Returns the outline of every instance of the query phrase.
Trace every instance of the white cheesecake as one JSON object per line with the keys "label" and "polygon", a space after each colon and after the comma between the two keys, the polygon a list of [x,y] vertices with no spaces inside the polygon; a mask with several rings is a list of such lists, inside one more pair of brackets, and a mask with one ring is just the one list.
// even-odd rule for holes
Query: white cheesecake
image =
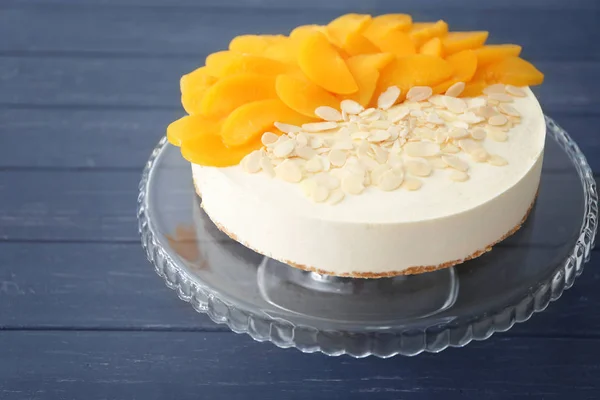
{"label": "white cheesecake", "polygon": [[[519,95],[507,101],[500,96],[482,97],[494,107],[510,100],[509,114],[516,112],[520,117],[519,122],[504,132],[506,137],[493,137],[492,132],[477,140],[487,152],[503,162],[476,161],[464,151],[447,155],[462,160],[469,169],[437,165],[428,176],[412,180],[409,169],[402,174],[404,185],[395,190],[382,190],[367,183],[359,194],[349,194],[331,201],[307,197],[302,185],[275,178],[264,172],[250,173],[241,165],[221,168],[192,165],[194,183],[201,198],[203,209],[215,224],[232,238],[259,253],[298,268],[330,275],[371,278],[420,273],[451,266],[480,255],[520,228],[533,205],[539,186],[545,138],[545,120],[538,101],[529,89],[525,88]],[[405,150],[399,152],[402,163],[408,164],[412,158]],[[439,110],[442,115],[443,108],[429,105],[423,111]],[[420,188],[409,186],[407,182],[419,182]],[[468,127],[469,133],[482,124],[475,124]],[[268,145],[262,153],[273,152]],[[333,200],[333,191],[326,194]],[[435,155],[438,165],[441,155]],[[491,127],[498,134],[499,130]]]}

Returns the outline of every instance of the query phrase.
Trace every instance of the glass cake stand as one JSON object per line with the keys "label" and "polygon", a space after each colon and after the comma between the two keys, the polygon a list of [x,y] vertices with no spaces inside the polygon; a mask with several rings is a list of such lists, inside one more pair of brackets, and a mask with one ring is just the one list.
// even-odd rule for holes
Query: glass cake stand
{"label": "glass cake stand", "polygon": [[379,279],[358,279],[330,277],[296,269],[258,254],[231,239],[216,228],[199,206],[200,200],[194,192],[189,164],[180,157],[179,149],[168,144],[164,138],[153,151],[143,173],[138,200],[138,215],[142,244],[157,272],[179,296],[217,323],[225,324],[238,333],[247,333],[257,341],[270,341],[282,348],[294,347],[304,352],[322,352],[329,355],[374,356],[415,355],[424,351],[438,352],[450,346],[461,347],[473,340],[484,340],[497,331],[507,331],[514,323],[527,320],[533,313],[544,310],[550,301],[557,300],[581,272],[593,246],[597,227],[598,211],[596,185],[586,159],[566,132],[546,116],[547,140],[540,192],[534,209],[522,228],[487,254],[458,266],[420,275]]}

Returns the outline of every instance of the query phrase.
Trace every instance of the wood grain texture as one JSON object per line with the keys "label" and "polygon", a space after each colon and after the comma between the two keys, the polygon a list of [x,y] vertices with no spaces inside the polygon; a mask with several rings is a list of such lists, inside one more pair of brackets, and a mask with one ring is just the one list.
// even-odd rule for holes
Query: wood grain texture
{"label": "wood grain texture", "polygon": [[303,354],[293,349],[281,350],[268,343],[255,343],[248,337],[230,333],[166,332],[0,332],[0,360],[1,398],[7,400],[38,400],[52,398],[64,400],[136,399],[155,400],[170,398],[181,400],[207,398],[216,400],[261,399],[271,400],[288,399],[401,399],[405,400],[438,398],[487,400],[526,399],[562,400],[566,397],[576,399],[595,399],[599,389],[598,339],[513,339],[494,337],[484,342],[472,343],[463,349],[452,349],[436,355],[424,354],[417,357],[386,360],[371,358],[356,360],[345,357],[333,358],[317,354]]}
{"label": "wood grain texture", "polygon": [[[185,57],[201,61],[208,53],[225,48],[232,37],[244,33],[287,33],[298,24],[325,23],[339,15],[343,10],[327,9],[317,13],[312,7],[296,10],[274,7],[250,7],[246,5],[246,9],[229,12],[218,9],[197,7],[147,8],[125,8],[93,7],[48,7],[7,9],[0,12],[0,37],[12,37],[11,41],[0,41],[0,54],[36,54],[119,57]],[[571,11],[567,16],[559,9],[540,8],[522,9],[517,14],[510,8],[498,9],[493,12],[475,6],[441,12],[437,9],[422,10],[418,8],[410,10],[416,20],[434,20],[445,18],[453,30],[468,30],[485,29],[491,32],[489,43],[518,43],[524,47],[523,57],[533,60],[559,60],[570,61],[593,60],[600,61],[600,49],[593,40],[598,14],[584,9]],[[57,18],[63,21],[60,29],[33,29]],[[385,6],[368,10],[373,13],[394,11],[393,2]],[[543,40],[531,32],[546,31]],[[24,26],[30,27],[28,35],[19,35]],[[547,29],[548,26],[560,26],[561,29]]]}
{"label": "wood grain texture", "polygon": [[477,0],[463,0],[451,2],[444,0],[405,0],[400,4],[393,0],[372,0],[368,2],[361,0],[338,0],[325,2],[318,0],[307,0],[300,2],[273,0],[204,0],[200,2],[192,0],[51,0],[6,0],[2,3],[7,7],[15,7],[26,6],[47,8],[61,6],[70,9],[81,7],[135,8],[154,7],[166,8],[181,7],[188,9],[216,9],[228,11],[254,9],[313,10],[317,12],[330,9],[351,12],[371,12],[382,9],[398,12],[411,12],[415,10],[430,9],[436,10],[441,13],[449,10],[464,9],[498,10],[509,9],[514,12],[532,9],[539,10],[555,9],[562,10],[600,10],[600,5],[594,0],[488,0],[484,2]]}

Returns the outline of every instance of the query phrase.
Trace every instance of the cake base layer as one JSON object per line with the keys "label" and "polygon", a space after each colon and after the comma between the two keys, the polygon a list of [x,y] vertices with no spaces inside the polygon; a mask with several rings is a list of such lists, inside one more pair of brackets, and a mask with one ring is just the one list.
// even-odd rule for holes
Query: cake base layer
{"label": "cake base layer", "polygon": [[[419,266],[413,266],[402,270],[379,273],[354,271],[350,272],[338,273],[324,269],[306,265],[299,264],[288,260],[273,258],[278,261],[295,268],[324,275],[344,277],[370,279],[387,278],[397,276],[419,274],[438,270],[455,266],[479,257],[492,250],[495,245],[501,242],[517,232],[526,221],[534,206],[537,198],[537,192],[535,197],[522,219],[516,226],[495,242],[490,244],[486,247],[460,260],[449,261],[439,265]],[[233,240],[258,253],[266,256],[272,258],[268,255],[261,252],[245,242],[240,240],[237,236],[229,231],[222,225],[212,219],[207,212],[208,217],[219,230],[228,236]],[[200,191],[194,181],[194,184],[197,195],[202,198]],[[201,206],[205,212],[202,201]]]}

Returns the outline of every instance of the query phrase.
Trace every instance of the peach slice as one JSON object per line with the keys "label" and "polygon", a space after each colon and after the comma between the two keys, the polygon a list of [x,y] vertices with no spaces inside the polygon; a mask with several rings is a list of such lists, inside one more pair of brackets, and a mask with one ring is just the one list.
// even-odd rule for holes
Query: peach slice
{"label": "peach slice", "polygon": [[[347,64],[358,86],[358,92],[343,97],[356,101],[364,107],[368,106],[376,89],[378,80],[380,75],[377,69],[371,68],[368,64],[361,62],[361,59],[352,58],[347,60]],[[339,108],[339,103],[331,107]]]}
{"label": "peach slice", "polygon": [[373,38],[373,43],[383,52],[391,53],[399,57],[416,54],[416,49],[414,44],[407,33],[399,30],[391,30],[380,36]]}
{"label": "peach slice", "polygon": [[442,57],[442,52],[443,50],[441,38],[435,37],[430,39],[422,45],[420,49],[419,48],[419,53],[433,56]]}
{"label": "peach slice", "polygon": [[341,94],[349,94],[357,91],[358,87],[344,60],[332,45],[328,41],[324,34],[314,31],[307,34],[300,42],[298,56],[298,64],[300,68],[309,79],[319,86],[331,92]]}
{"label": "peach slice", "polygon": [[443,37],[442,42],[445,54],[448,55],[456,53],[463,50],[471,49],[475,49],[483,46],[488,37],[489,32],[485,31],[471,31],[469,32],[450,32],[445,36]]}
{"label": "peach slice", "polygon": [[229,50],[244,53],[250,54],[261,55],[268,46],[269,44],[269,40],[263,36],[257,35],[241,35],[233,38],[229,44]]}
{"label": "peach slice", "polygon": [[369,40],[373,41],[377,38],[382,36],[390,31],[400,30],[401,31],[407,31],[411,28],[412,22],[412,17],[407,14],[385,14],[373,18],[370,23],[366,28],[363,33]]}
{"label": "peach slice", "polygon": [[483,78],[488,84],[499,83],[508,84],[516,86],[523,86],[538,85],[542,83],[544,79],[544,75],[530,63],[519,57],[507,57],[495,63],[484,66],[476,72],[478,76]]}
{"label": "peach slice", "polygon": [[477,57],[479,66],[487,65],[498,61],[504,58],[513,56],[515,57],[520,55],[521,51],[521,46],[514,44],[499,44],[497,45],[486,45],[480,48],[474,50]]}
{"label": "peach slice", "polygon": [[444,20],[440,20],[436,22],[416,23],[413,24],[409,34],[416,47],[420,47],[422,45],[430,39],[434,37],[442,37],[448,33],[448,25]]}
{"label": "peach slice", "polygon": [[342,45],[342,49],[350,56],[354,56],[362,54],[370,54],[379,53],[381,50],[368,39],[361,34],[356,32],[354,32],[347,35],[345,41]]}
{"label": "peach slice", "polygon": [[434,86],[446,80],[452,76],[453,72],[453,67],[442,58],[421,54],[410,56],[397,58],[382,71],[378,86],[378,93],[382,92],[392,85],[398,86],[401,90],[401,101],[409,89],[414,86]]}
{"label": "peach slice", "polygon": [[219,51],[211,54],[206,57],[205,64],[208,72],[212,75],[218,77],[220,76],[220,71],[227,65],[228,65],[238,58],[242,57],[242,53],[226,50],[222,51]]}
{"label": "peach slice", "polygon": [[207,117],[200,115],[187,115],[171,123],[167,128],[167,138],[170,143],[176,146],[181,146],[183,142],[187,141],[201,135],[214,135],[218,136],[222,124],[222,120]]}
{"label": "peach slice", "polygon": [[277,95],[282,102],[294,111],[309,117],[316,118],[314,112],[317,107],[322,106],[329,106],[335,108],[339,108],[339,101],[336,97],[299,74],[292,75],[290,74],[282,74],[277,77],[275,86]]}
{"label": "peach slice", "polygon": [[472,80],[474,81],[467,82],[463,91],[460,95],[460,97],[474,97],[479,96],[483,93],[483,89],[489,86],[485,81],[477,80]]}
{"label": "peach slice", "polygon": [[360,34],[367,27],[371,20],[371,16],[366,14],[357,14],[350,13],[341,16],[331,21],[326,28],[328,36],[337,47],[344,48],[344,44],[346,43],[348,35],[353,34]]}
{"label": "peach slice", "polygon": [[290,66],[276,60],[260,56],[229,51],[230,52],[219,52],[211,54],[206,61],[206,65],[210,73],[214,76],[223,77],[237,73],[255,73],[265,75],[276,75],[290,71]]}
{"label": "peach slice", "polygon": [[210,75],[206,67],[201,67],[181,77],[180,82],[180,87],[182,95],[181,97],[182,105],[188,114],[195,114],[200,113],[200,103],[205,93],[217,80],[217,78]]}
{"label": "peach slice", "polygon": [[183,143],[181,150],[182,156],[188,161],[192,163],[206,166],[225,167],[237,165],[245,156],[253,151],[261,148],[262,144],[259,137],[241,146],[237,147],[229,147],[224,144],[221,135],[200,135]]}
{"label": "peach slice", "polygon": [[295,125],[299,125],[316,120],[295,112],[278,99],[268,99],[266,100],[260,100],[245,104],[239,107],[227,116],[222,126],[221,135],[226,146],[241,146],[254,140],[259,137],[266,131],[272,128],[274,122],[281,122]]}
{"label": "peach slice", "polygon": [[469,82],[473,77],[477,69],[477,58],[473,50],[465,50],[454,54],[446,58],[446,61],[450,64],[453,69],[453,74],[450,79],[437,85],[433,89],[434,93],[443,93],[456,82]]}
{"label": "peach slice", "polygon": [[298,49],[297,42],[289,38],[285,37],[284,38],[273,41],[268,46],[264,51],[262,55],[267,58],[279,61],[286,64],[297,65],[297,55]]}
{"label": "peach slice", "polygon": [[304,39],[307,35],[312,33],[316,31],[324,34],[328,37],[327,27],[320,25],[313,24],[311,25],[302,25],[295,28],[290,32],[289,38],[293,40],[300,40]]}
{"label": "peach slice", "polygon": [[224,116],[243,104],[258,100],[278,97],[275,90],[275,77],[266,75],[260,75],[252,73],[241,73],[224,77],[220,79],[206,91],[200,105],[202,114],[213,117],[220,116]]}
{"label": "peach slice", "polygon": [[384,68],[395,59],[394,55],[391,53],[378,53],[374,54],[365,54],[353,56],[347,59],[346,62],[349,66],[350,63],[357,64],[361,64],[361,68],[374,69],[380,71]]}

